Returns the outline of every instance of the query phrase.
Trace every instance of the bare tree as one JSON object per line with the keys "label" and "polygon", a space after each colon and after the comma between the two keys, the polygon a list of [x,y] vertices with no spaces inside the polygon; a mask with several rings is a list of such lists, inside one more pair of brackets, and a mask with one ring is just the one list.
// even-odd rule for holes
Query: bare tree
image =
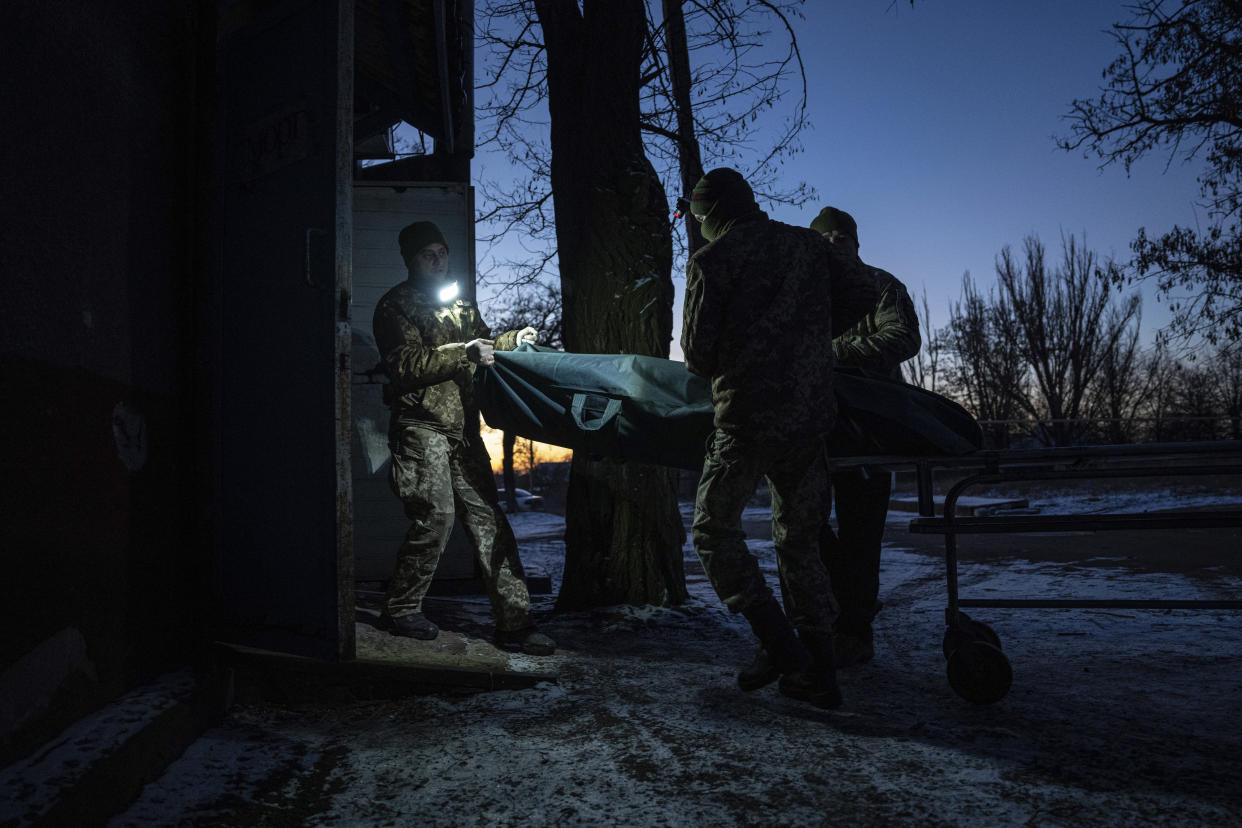
{"label": "bare tree", "polygon": [[916,355],[902,364],[903,376],[907,382],[933,392],[938,392],[939,372],[941,368],[942,356],[947,347],[947,334],[945,330],[933,329],[927,292],[924,285],[920,301],[921,307],[922,346]]}
{"label": "bare tree", "polygon": [[1235,440],[1242,439],[1242,347],[1218,348],[1214,356],[1214,363],[1217,382],[1218,407],[1229,420],[1229,437]]}
{"label": "bare tree", "polygon": [[[575,353],[634,353],[667,357],[672,333],[672,243],[664,188],[645,153],[640,130],[641,65],[646,43],[646,12],[640,0],[585,1],[580,10],[575,2],[535,0],[547,58],[548,107],[552,114],[550,178],[554,194],[559,267],[564,301],[565,348]],[[575,452],[567,501],[566,564],[558,606],[578,607],[617,603],[660,604],[679,602],[686,595],[681,569],[681,526],[672,473],[660,467],[591,460]]]}
{"label": "bare tree", "polygon": [[996,262],[1000,291],[1013,314],[1000,317],[1003,336],[1017,343],[1033,378],[1028,391],[1020,392],[1017,401],[1030,416],[1048,423],[1053,444],[1068,445],[1075,436],[1073,421],[1081,419],[1085,397],[1113,343],[1122,337],[1139,308],[1140,301],[1137,294],[1127,298],[1111,316],[1110,285],[1118,268],[1113,262],[1097,263],[1097,256],[1071,234],[1062,238],[1062,259],[1058,268],[1048,269],[1044,247],[1036,235],[1024,239],[1024,258],[1020,264],[1006,244]]}
{"label": "bare tree", "polygon": [[[678,165],[680,173],[681,193],[688,195],[704,173],[698,136],[695,129],[692,96],[693,83],[684,13],[684,0],[662,0],[666,50],[668,57],[668,86],[676,123]],[[693,255],[705,242],[698,222],[685,209],[683,218],[688,255]]]}
{"label": "bare tree", "polygon": [[515,462],[515,453],[517,434],[511,431],[503,431],[502,436],[502,475],[505,491],[505,505],[508,512],[513,513],[517,511]]}
{"label": "bare tree", "polygon": [[1142,407],[1144,418],[1148,423],[1148,438],[1159,443],[1172,438],[1169,420],[1175,406],[1178,378],[1182,365],[1171,353],[1166,342],[1158,339],[1155,345],[1144,357],[1142,369],[1150,391]]}
{"label": "bare tree", "polygon": [[1161,344],[1162,364],[1153,370],[1160,375],[1159,393],[1152,396],[1155,402],[1151,414],[1157,421],[1156,440],[1209,440],[1225,437],[1232,439],[1242,439],[1242,351],[1236,347],[1219,347],[1206,357],[1192,352],[1187,359],[1176,359]]}
{"label": "bare tree", "polygon": [[[489,5],[485,21],[506,14],[510,33],[503,42],[504,64],[525,60],[525,68],[505,99],[492,98],[493,138],[526,151],[510,153],[530,164],[532,181],[549,188],[540,196],[524,190],[520,215],[509,214],[509,227],[524,223],[542,232],[554,231],[563,305],[563,334],[565,349],[580,353],[635,353],[667,357],[672,333],[672,241],[664,188],[646,153],[642,137],[640,103],[644,88],[643,65],[650,52],[646,8],[642,0],[532,0]],[[616,603],[661,604],[679,602],[686,595],[681,566],[681,525],[672,473],[660,467],[593,461],[577,454],[573,459],[566,520],[566,567],[558,605],[574,607]],[[546,152],[532,150],[522,122],[529,104],[547,102]],[[547,193],[553,193],[554,223],[547,214]],[[485,40],[496,37],[494,28],[486,28]]]}
{"label": "bare tree", "polygon": [[[800,150],[799,135],[806,126],[806,82],[794,30],[803,0],[626,0],[623,5],[643,6],[645,29],[639,68],[638,112],[643,148],[668,192],[685,194],[702,172],[701,156],[715,158],[743,170],[761,198],[770,202],[802,204],[815,194],[806,183],[781,186],[779,174],[782,161]],[[483,80],[477,88],[480,149],[499,149],[516,167],[520,175],[504,184],[486,178],[479,184],[481,241],[490,251],[500,240],[522,237],[522,252],[484,266],[479,277],[484,284],[526,283],[556,272],[558,264],[550,163],[552,152],[549,124],[561,114],[547,109],[550,71],[540,9],[560,5],[529,0],[489,0],[478,11]],[[606,53],[583,43],[584,61],[572,70],[586,79],[611,71]],[[594,20],[610,4],[590,0],[565,6],[581,6],[580,17]],[[585,112],[572,107],[562,115],[582,125]],[[685,253],[684,242],[677,236],[678,251]],[[754,129],[761,117],[766,129]]]}
{"label": "bare tree", "polygon": [[523,461],[523,467],[526,473],[526,484],[531,489],[535,488],[536,471],[539,461],[538,452],[534,440],[530,439],[525,439],[518,445],[517,454]]}
{"label": "bare tree", "polygon": [[[529,283],[555,268],[562,288],[564,347],[578,353],[634,353],[667,357],[672,331],[672,236],[664,182],[678,179],[661,171],[680,168],[681,146],[662,38],[651,3],[640,0],[500,0],[486,4],[480,15],[487,78],[480,88],[483,144],[500,148],[529,175],[504,189],[482,185],[483,222],[494,230],[479,234],[483,244],[519,234],[529,247],[525,260],[504,263],[505,281]],[[659,604],[679,602],[686,595],[681,563],[682,526],[675,495],[675,473],[663,468],[574,457],[567,503],[566,566],[558,606],[577,607],[616,603]],[[753,121],[782,101],[785,78],[796,61],[796,49],[773,58],[769,33],[743,24],[762,13],[782,21],[793,43],[785,11],[798,3],[704,0],[685,5],[689,57],[715,55],[714,65],[700,59],[690,81],[698,100],[693,112],[695,131],[707,150],[730,148],[735,159],[754,151]],[[787,193],[764,187],[783,155],[796,149],[794,138],[804,122],[806,84],[783,137],[748,167],[768,199],[806,197],[804,186]]]}
{"label": "bare tree", "polygon": [[1141,313],[1137,312],[1127,321],[1121,317],[1126,313],[1126,308],[1113,306],[1109,310],[1108,330],[1120,330],[1120,335],[1110,339],[1104,350],[1097,376],[1089,393],[1091,410],[1094,416],[1105,421],[1107,438],[1112,444],[1130,443],[1136,438],[1135,419],[1151,391],[1149,383],[1145,382],[1139,338],[1141,326]]}
{"label": "bare tree", "polygon": [[515,286],[484,302],[487,311],[486,318],[491,321],[491,327],[496,331],[517,330],[527,326],[535,327],[540,332],[539,343],[553,348],[564,349],[563,305],[560,285],[542,282],[533,282],[527,285]]}
{"label": "bare tree", "polygon": [[[1120,163],[1128,172],[1134,162],[1159,148],[1167,149],[1169,164],[1178,156],[1188,161],[1201,157],[1205,168],[1198,181],[1209,223],[1205,229],[1178,227],[1150,238],[1143,227],[1132,245],[1135,254],[1130,277],[1155,279],[1159,291],[1173,300],[1172,333],[1188,339],[1200,334],[1213,342],[1242,340],[1242,83],[1242,4],[1234,0],[1139,0],[1128,7],[1134,13],[1130,20],[1111,27],[1121,53],[1104,71],[1105,84],[1096,100],[1074,100],[1069,115],[1070,135],[1058,142],[1064,150],[1084,149],[1102,159],[1102,165]],[[1119,280],[1127,277],[1119,270],[1112,275]]]}
{"label": "bare tree", "polygon": [[945,372],[946,390],[958,399],[980,420],[986,422],[985,433],[990,446],[1000,448],[1009,445],[1009,423],[1018,411],[1018,401],[1024,394],[1026,371],[1018,343],[1005,333],[1012,325],[1012,311],[1004,297],[992,292],[986,298],[980,295],[968,271],[963,276],[961,298],[950,306],[950,321],[944,333],[945,348],[951,360]]}
{"label": "bare tree", "polygon": [[1218,408],[1217,383],[1214,366],[1195,361],[1180,366],[1173,387],[1171,421],[1166,434],[1176,440],[1213,440],[1216,436]]}

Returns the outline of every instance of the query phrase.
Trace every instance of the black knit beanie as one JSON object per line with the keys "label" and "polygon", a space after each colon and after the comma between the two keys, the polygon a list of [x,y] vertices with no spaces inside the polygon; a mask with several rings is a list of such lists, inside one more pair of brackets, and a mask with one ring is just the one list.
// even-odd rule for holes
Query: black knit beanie
{"label": "black knit beanie", "polygon": [[417,221],[400,230],[399,239],[400,252],[407,265],[410,266],[412,258],[427,246],[437,243],[443,244],[447,248],[447,243],[437,225],[429,221]]}
{"label": "black knit beanie", "polygon": [[850,214],[834,207],[829,206],[822,209],[815,219],[810,223],[810,228],[823,235],[836,231],[848,236],[853,240],[855,245],[858,246],[857,224]]}
{"label": "black knit beanie", "polygon": [[752,189],[741,174],[734,169],[723,167],[712,170],[702,177],[693,189],[691,197],[691,211],[699,219],[704,238],[713,241],[723,235],[735,220],[759,212]]}

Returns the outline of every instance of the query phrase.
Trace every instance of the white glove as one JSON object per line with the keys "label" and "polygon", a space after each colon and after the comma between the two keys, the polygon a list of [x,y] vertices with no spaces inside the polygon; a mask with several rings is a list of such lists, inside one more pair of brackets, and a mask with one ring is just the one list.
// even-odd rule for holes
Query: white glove
{"label": "white glove", "polygon": [[540,335],[539,331],[532,327],[528,326],[520,330],[517,335],[516,341],[519,346],[525,342],[533,344],[537,343]]}
{"label": "white glove", "polygon": [[488,366],[494,364],[494,340],[486,339],[479,338],[466,343],[466,354],[469,361],[477,365]]}

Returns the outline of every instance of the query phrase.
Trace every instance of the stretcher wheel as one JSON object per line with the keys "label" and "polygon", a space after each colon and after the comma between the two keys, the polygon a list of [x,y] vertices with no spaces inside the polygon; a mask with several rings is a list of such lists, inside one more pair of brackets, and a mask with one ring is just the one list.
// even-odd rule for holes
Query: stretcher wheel
{"label": "stretcher wheel", "polygon": [[952,652],[948,659],[947,672],[950,685],[959,697],[976,704],[990,704],[1000,700],[1008,693],[1012,683],[1012,671],[1008,659],[998,647],[984,641],[966,640]]}
{"label": "stretcher wheel", "polygon": [[951,627],[945,630],[942,642],[942,650],[946,660],[952,657],[953,653],[966,643],[973,640],[970,634],[960,628]]}
{"label": "stretcher wheel", "polygon": [[958,613],[954,622],[945,632],[942,644],[943,653],[946,659],[950,658],[953,652],[966,641],[982,641],[990,644],[998,649],[1003,648],[998,634],[988,625],[970,618],[963,613]]}
{"label": "stretcher wheel", "polygon": [[969,629],[974,635],[976,639],[990,644],[998,649],[1001,649],[1001,642],[999,637],[993,628],[986,624],[975,620],[969,620],[968,625]]}

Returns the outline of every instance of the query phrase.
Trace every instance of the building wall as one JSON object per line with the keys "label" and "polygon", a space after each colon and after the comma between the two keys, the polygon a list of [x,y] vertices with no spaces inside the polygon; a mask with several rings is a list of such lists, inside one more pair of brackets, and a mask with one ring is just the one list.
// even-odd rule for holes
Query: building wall
{"label": "building wall", "polygon": [[203,50],[198,0],[10,0],[0,14],[0,120],[5,126],[0,152],[0,254],[4,273],[0,357],[4,402],[0,446],[4,499],[3,548],[5,574],[0,583],[5,633],[0,639],[0,763],[55,733],[59,728],[193,651],[203,545],[199,536],[199,427],[193,397],[200,165],[198,77]]}

